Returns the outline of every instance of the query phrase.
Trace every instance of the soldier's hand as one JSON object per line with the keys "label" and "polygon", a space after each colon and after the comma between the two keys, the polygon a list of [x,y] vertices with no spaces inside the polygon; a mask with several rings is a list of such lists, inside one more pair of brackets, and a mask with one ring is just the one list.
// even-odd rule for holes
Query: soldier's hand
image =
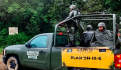
{"label": "soldier's hand", "polygon": [[63,22],[61,22],[60,21],[59,26],[61,26]]}
{"label": "soldier's hand", "polygon": [[119,38],[121,36],[119,32],[117,35]]}

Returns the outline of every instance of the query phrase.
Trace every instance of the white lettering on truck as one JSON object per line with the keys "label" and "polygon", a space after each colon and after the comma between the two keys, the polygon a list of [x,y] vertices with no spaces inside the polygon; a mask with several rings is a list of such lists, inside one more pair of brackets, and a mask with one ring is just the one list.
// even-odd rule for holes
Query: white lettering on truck
{"label": "white lettering on truck", "polygon": [[37,51],[27,51],[28,58],[35,59],[37,59],[37,56],[39,56],[39,52]]}

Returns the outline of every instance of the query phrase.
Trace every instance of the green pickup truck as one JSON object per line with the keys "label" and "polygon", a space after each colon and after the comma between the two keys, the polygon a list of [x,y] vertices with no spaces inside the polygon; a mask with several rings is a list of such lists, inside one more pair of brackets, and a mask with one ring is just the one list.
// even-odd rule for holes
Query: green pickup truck
{"label": "green pickup truck", "polygon": [[[90,49],[87,47],[82,47],[81,51],[78,54],[78,49],[80,49],[80,46],[70,47],[66,47],[64,46],[68,44],[68,35],[65,28],[67,26],[62,26],[62,27],[57,24],[55,27],[55,32],[53,33],[45,33],[37,35],[30,40],[26,43],[21,45],[13,45],[6,47],[3,51],[3,60],[4,64],[6,64],[9,70],[18,70],[22,68],[23,67],[27,67],[39,69],[48,70],[84,70],[81,68],[85,68],[87,66],[85,62],[85,66],[78,66],[81,65],[81,62],[78,61],[84,61],[82,60],[78,60],[83,58],[82,57],[81,55],[80,57],[80,53],[84,51],[82,50]],[[69,19],[63,23],[66,23],[75,22],[71,19],[77,18],[81,18],[81,20],[84,21],[98,21],[96,20],[102,21],[113,20],[113,39],[114,42],[112,43],[115,45],[111,45],[114,47],[107,49],[101,49],[105,51],[99,52],[99,49],[95,50],[95,52],[91,51],[90,56],[87,60],[88,62],[89,60],[94,58],[91,55],[95,54],[97,52],[102,54],[109,53],[105,59],[109,59],[108,58],[113,61],[114,61],[114,54],[118,52],[119,51],[115,51],[115,53],[111,53],[110,51],[115,49],[117,43],[116,42],[116,37],[115,39],[116,31],[116,16],[115,14],[111,14],[97,13],[93,15],[92,15],[93,13],[90,14],[77,16]],[[95,55],[94,59],[95,59],[96,56],[100,56],[100,57],[96,59],[98,63],[99,62],[100,63],[104,58],[103,56],[99,54],[100,55]],[[121,66],[120,64],[116,65],[120,67],[116,68],[114,67],[116,66],[112,65],[112,69],[117,69],[117,70],[121,68]],[[78,65],[77,67],[75,62],[73,66],[73,61],[76,61],[77,59],[77,65]],[[77,52],[76,54],[71,54],[72,50],[76,52],[73,53]],[[119,56],[120,60],[121,55],[120,54],[115,57],[117,57],[117,61]],[[96,60],[91,60],[92,61],[91,65],[95,64],[96,63],[92,62]],[[83,53],[81,54],[88,55],[88,53],[87,53]],[[94,69],[94,65],[93,68],[88,69],[94,70]],[[70,58],[70,55],[73,55],[72,58]],[[105,67],[103,64],[104,68],[102,67],[103,70],[105,69]],[[77,57],[73,56],[75,55],[79,55]],[[99,67],[100,69],[101,68],[100,65],[98,65]],[[85,18],[86,17],[92,17],[90,18]],[[106,63],[104,59],[104,64],[105,64]],[[67,58],[65,58],[67,53]],[[70,59],[66,59],[68,58],[68,55]],[[109,55],[111,54],[111,58]],[[83,20],[82,17],[83,17],[84,17]],[[64,58],[61,57],[64,56]],[[95,68],[97,70],[98,68]],[[71,49],[66,49],[69,48]],[[65,49],[66,51],[63,50]],[[76,47],[76,49],[74,48]],[[92,58],[90,58],[91,56]],[[67,66],[66,64],[67,62]],[[107,17],[108,16],[110,17]],[[94,48],[93,49],[94,51]],[[62,62],[63,61],[65,62]],[[72,65],[69,65],[70,64]]]}
{"label": "green pickup truck", "polygon": [[[54,34],[52,33],[47,33],[43,34],[40,34],[36,36],[26,43],[27,44],[21,45],[15,45],[9,46],[5,48],[4,53],[3,60],[4,64],[7,64],[8,68],[8,69],[12,68],[16,70],[17,69],[19,69],[20,65],[22,66],[35,68],[47,70],[65,70],[68,68],[64,67],[60,67],[62,66],[61,61],[61,48],[59,47],[55,47],[53,46],[54,42]],[[16,61],[13,61],[14,60]]]}

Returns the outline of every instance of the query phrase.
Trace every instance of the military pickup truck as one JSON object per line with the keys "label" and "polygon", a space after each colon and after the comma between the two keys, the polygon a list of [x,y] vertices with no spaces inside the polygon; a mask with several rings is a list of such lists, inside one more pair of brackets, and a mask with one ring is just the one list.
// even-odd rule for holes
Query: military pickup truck
{"label": "military pickup truck", "polygon": [[[70,18],[70,19],[64,22],[65,23],[71,23],[71,22],[75,23],[73,20],[73,19],[78,18],[82,21],[104,21],[109,21],[109,20],[113,21],[112,24],[113,27],[111,27],[113,32],[113,44],[111,48],[107,47],[83,47],[78,45],[71,47],[66,47],[64,46],[68,44],[68,34],[66,31],[66,26],[63,26],[55,25],[55,32],[53,33],[45,33],[37,35],[30,40],[26,43],[24,44],[7,46],[3,51],[3,60],[4,64],[6,64],[9,70],[19,70],[23,67],[27,67],[40,69],[45,70],[82,70],[86,68],[90,70],[105,69],[117,69],[117,70],[121,68],[121,55],[119,54],[119,47],[118,50],[118,51],[114,51],[117,49],[116,47],[117,43],[116,38],[116,15],[114,14],[106,13],[102,12],[100,13],[96,13],[82,14],[78,16]],[[115,54],[115,58],[114,56]]]}

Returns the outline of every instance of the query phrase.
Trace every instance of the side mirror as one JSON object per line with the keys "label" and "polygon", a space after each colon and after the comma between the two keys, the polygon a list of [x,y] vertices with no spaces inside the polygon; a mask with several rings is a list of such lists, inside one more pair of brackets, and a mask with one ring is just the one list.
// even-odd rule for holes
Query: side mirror
{"label": "side mirror", "polygon": [[30,48],[30,43],[28,42],[24,45],[29,48]]}

